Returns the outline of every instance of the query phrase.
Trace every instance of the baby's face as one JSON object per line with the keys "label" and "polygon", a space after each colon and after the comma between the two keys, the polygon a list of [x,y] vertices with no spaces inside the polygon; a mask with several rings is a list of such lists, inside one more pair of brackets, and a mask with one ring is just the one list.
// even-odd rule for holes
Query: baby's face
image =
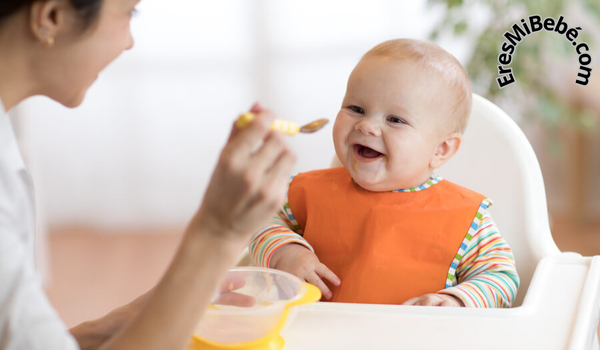
{"label": "baby's face", "polygon": [[385,57],[372,56],[363,58],[355,68],[349,79],[346,94],[334,125],[333,132],[334,144],[338,158],[354,179],[362,187],[370,191],[386,191],[416,186],[426,182],[433,169],[429,166],[433,156],[446,134],[447,129],[444,117],[450,113],[446,107],[451,102],[446,90],[432,72],[408,59],[401,60]]}

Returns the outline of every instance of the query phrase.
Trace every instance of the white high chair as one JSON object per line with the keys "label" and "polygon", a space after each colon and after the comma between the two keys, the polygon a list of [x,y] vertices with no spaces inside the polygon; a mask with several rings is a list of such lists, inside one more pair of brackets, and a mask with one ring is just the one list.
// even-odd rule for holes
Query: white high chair
{"label": "white high chair", "polygon": [[598,347],[596,329],[600,315],[600,257],[583,257],[575,253],[561,253],[554,243],[549,226],[545,193],[541,171],[531,145],[514,121],[494,104],[480,96],[474,94],[472,114],[461,150],[451,161],[436,172],[445,178],[486,195],[495,202],[489,210],[501,233],[513,250],[521,283],[515,306],[510,309],[480,309],[334,303],[317,303],[300,308],[297,318],[282,332],[287,350],[316,349],[458,349],[462,350],[479,349],[589,349]]}

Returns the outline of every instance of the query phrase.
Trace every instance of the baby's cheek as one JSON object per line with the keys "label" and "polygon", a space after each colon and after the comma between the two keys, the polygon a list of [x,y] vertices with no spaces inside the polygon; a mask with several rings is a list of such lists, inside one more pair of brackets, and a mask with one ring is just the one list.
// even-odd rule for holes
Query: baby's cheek
{"label": "baby's cheek", "polygon": [[334,144],[336,148],[341,145],[341,144],[346,137],[343,135],[348,133],[344,132],[344,128],[337,121],[334,125],[332,134],[333,138]]}
{"label": "baby's cheek", "polygon": [[407,153],[399,152],[395,152],[382,159],[382,161],[384,164],[388,177],[399,180],[406,180],[421,166],[415,162],[411,154]]}
{"label": "baby's cheek", "polygon": [[345,147],[345,145],[344,138],[336,132],[335,128],[333,134],[334,147],[338,158],[343,165],[346,166],[348,153],[347,147]]}

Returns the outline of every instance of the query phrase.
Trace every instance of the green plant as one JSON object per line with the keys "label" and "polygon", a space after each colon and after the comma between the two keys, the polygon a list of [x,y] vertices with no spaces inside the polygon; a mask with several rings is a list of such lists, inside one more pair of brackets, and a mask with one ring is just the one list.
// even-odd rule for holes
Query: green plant
{"label": "green plant", "polygon": [[[564,36],[542,30],[524,38],[515,49],[510,66],[513,70],[517,83],[500,90],[495,80],[498,76],[498,56],[501,52],[501,46],[505,39],[503,35],[507,31],[512,31],[512,26],[531,15],[539,15],[543,18],[551,17],[557,19],[566,12],[568,6],[572,6],[573,1],[559,0],[428,0],[429,6],[445,6],[444,14],[430,35],[430,39],[435,41],[441,33],[452,33],[456,38],[471,34],[473,10],[476,6],[479,14],[487,12],[491,17],[475,41],[474,53],[465,67],[473,83],[474,91],[502,105],[502,101],[519,105],[524,119],[540,120],[547,129],[555,132],[561,125],[582,130],[591,130],[595,128],[594,112],[563,97],[556,84],[549,81],[549,72],[557,62],[574,65],[578,58],[573,46]],[[600,0],[577,0],[578,5],[582,6],[586,14],[600,22]],[[597,44],[589,34],[590,29],[581,31],[577,41],[587,42],[592,53]],[[570,27],[578,26],[574,23],[568,23]],[[548,58],[552,58],[554,62],[548,62]]]}

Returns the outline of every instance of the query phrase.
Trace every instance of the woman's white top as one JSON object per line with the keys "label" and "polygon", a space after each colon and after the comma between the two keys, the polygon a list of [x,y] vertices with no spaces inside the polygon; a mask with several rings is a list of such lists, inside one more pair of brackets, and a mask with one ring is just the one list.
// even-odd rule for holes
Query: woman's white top
{"label": "woman's white top", "polygon": [[47,299],[35,269],[34,260],[34,248],[35,220],[33,190],[31,179],[24,165],[10,121],[1,101],[0,102],[0,350],[64,350],[79,349],[78,345]]}

